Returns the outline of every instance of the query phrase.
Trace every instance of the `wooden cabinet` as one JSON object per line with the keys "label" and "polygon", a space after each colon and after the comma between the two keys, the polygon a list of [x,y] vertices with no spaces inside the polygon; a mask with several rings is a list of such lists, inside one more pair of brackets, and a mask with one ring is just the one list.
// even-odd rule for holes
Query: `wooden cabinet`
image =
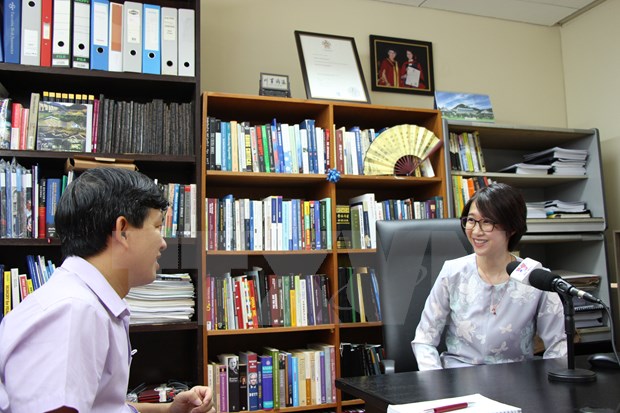
{"label": "wooden cabinet", "polygon": [[[527,202],[540,202],[548,200],[585,201],[592,214],[592,218],[574,219],[527,219],[528,230],[517,248],[522,257],[530,257],[540,262],[551,270],[561,269],[598,275],[602,278],[599,289],[593,293],[610,306],[610,292],[604,232],[607,228],[599,137],[597,129],[567,129],[450,121],[444,120],[444,142],[447,146],[450,133],[478,133],[487,173],[452,171],[449,153],[445,154],[449,212],[451,216],[460,216],[460,211],[455,211],[454,200],[453,176],[474,177],[482,176],[517,187],[521,190]],[[542,151],[554,147],[588,150],[588,157],[585,175],[562,176],[558,175],[527,175],[495,172],[503,168],[523,161],[523,155]],[[579,333],[582,344],[610,340],[610,320],[605,316],[604,327],[581,329]]]}
{"label": "wooden cabinet", "polygon": [[[203,361],[216,360],[218,354],[251,350],[260,353],[265,346],[286,350],[304,347],[310,342],[322,342],[332,344],[338,349],[342,342],[377,343],[382,342],[381,323],[341,323],[338,319],[338,266],[374,266],[374,250],[338,249],[334,241],[333,249],[325,250],[279,251],[234,251],[206,250],[206,270],[203,275],[219,276],[233,268],[250,268],[256,265],[273,274],[299,273],[308,274],[322,273],[328,277],[332,320],[329,324],[304,327],[272,327],[244,330],[204,330]],[[335,205],[348,203],[349,199],[372,191],[378,201],[393,198],[409,198],[426,199],[436,196],[446,196],[446,185],[443,149],[439,149],[430,159],[437,176],[419,178],[411,177],[342,175],[337,183],[328,182],[325,175],[312,174],[228,172],[204,169],[205,196],[211,198],[221,198],[228,194],[238,198],[261,199],[274,194],[291,198],[314,199],[331,198],[331,222],[336,223]],[[415,124],[431,130],[441,139],[442,133],[440,113],[433,110],[321,101],[240,95],[207,92],[202,95],[203,125],[208,117],[215,117],[223,121],[246,121],[253,125],[270,124],[274,118],[283,123],[294,124],[313,118],[318,126],[331,131],[344,126],[348,129],[354,127],[379,129],[400,124]],[[341,374],[340,354],[337,349],[336,365],[337,377]],[[343,401],[338,391],[338,407],[357,402]],[[207,129],[203,126],[203,147],[207,146]],[[329,405],[313,405],[310,410],[335,406]],[[332,239],[336,240],[335,225],[332,225]]]}
{"label": "wooden cabinet", "polygon": [[[194,0],[156,1],[152,3],[168,7],[191,9],[195,11],[195,76],[189,77],[51,67],[43,67],[0,63],[0,82],[8,91],[11,98],[28,108],[32,92],[52,91],[91,94],[98,98],[100,94],[117,101],[149,102],[155,99],[160,99],[167,103],[188,103],[192,104],[191,119],[185,121],[193,126],[193,138],[189,155],[102,153],[93,154],[84,153],[78,154],[87,158],[103,157],[134,161],[140,171],[162,183],[193,183],[202,188],[200,121],[200,32],[199,28],[200,2]],[[190,272],[198,293],[196,311],[192,321],[179,324],[130,326],[130,334],[133,347],[138,350],[132,364],[130,380],[130,389],[141,383],[159,383],[174,379],[197,383],[202,381],[203,373],[201,352],[202,344],[200,277],[204,264],[200,236],[196,238],[167,238],[168,247],[160,261],[162,272]],[[26,273],[26,254],[40,254],[51,260],[57,265],[61,264],[60,242],[56,239],[0,239],[0,262],[7,267],[16,267]],[[41,177],[61,177],[66,159],[78,155],[74,152],[51,152],[28,150],[0,150],[0,158],[9,161],[13,158],[27,169],[39,164]],[[198,202],[197,226],[201,229],[204,213],[203,202]],[[204,196],[200,193],[198,199]]]}

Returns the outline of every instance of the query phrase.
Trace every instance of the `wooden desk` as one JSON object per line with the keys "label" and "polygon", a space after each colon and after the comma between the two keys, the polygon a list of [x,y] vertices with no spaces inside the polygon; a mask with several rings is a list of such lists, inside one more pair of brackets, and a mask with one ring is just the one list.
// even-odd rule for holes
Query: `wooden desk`
{"label": "wooden desk", "polygon": [[[489,365],[422,372],[411,372],[388,375],[336,379],[336,386],[344,392],[364,400],[366,405],[366,413],[385,413],[389,404],[401,404],[480,393],[495,400],[522,408],[523,413],[608,412],[612,413],[620,410],[620,370],[596,370],[597,380],[593,382],[581,383],[549,382],[547,375],[548,371],[566,368],[566,359],[551,359],[505,364]],[[587,369],[583,358],[576,363]]]}

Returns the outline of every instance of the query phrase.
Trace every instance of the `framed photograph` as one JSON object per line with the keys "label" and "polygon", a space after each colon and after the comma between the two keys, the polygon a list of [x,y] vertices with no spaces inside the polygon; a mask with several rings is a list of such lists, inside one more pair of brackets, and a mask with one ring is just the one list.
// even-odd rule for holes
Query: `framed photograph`
{"label": "framed photograph", "polygon": [[372,78],[372,90],[378,91],[404,93],[434,95],[434,80],[432,54],[432,46],[430,42],[370,35],[371,68]]}
{"label": "framed photograph", "polygon": [[296,41],[306,90],[306,94],[309,99],[317,99],[334,100],[366,103],[370,103],[369,96],[354,39],[350,37],[295,31]]}
{"label": "framed photograph", "polygon": [[260,73],[260,80],[259,95],[268,96],[291,97],[289,79],[288,75],[284,75],[265,73]]}

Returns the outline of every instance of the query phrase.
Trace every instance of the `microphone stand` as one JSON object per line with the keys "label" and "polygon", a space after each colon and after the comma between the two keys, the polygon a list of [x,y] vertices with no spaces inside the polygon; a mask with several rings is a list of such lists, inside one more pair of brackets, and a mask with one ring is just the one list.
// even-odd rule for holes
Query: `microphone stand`
{"label": "microphone stand", "polygon": [[564,311],[565,331],[567,338],[567,356],[568,368],[548,372],[548,379],[551,381],[574,382],[588,382],[596,380],[596,373],[590,370],[585,369],[575,368],[574,339],[575,334],[574,311],[574,305],[570,294],[558,292],[563,305]]}

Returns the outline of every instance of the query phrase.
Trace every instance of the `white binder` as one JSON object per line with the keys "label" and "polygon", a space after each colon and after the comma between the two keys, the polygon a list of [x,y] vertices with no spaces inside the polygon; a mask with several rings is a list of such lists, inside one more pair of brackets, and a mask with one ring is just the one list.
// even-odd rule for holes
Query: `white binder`
{"label": "white binder", "polygon": [[161,10],[161,75],[178,75],[178,12],[176,8],[162,7]]}
{"label": "white binder", "polygon": [[178,42],[179,46],[178,53],[178,76],[195,76],[195,11],[192,9],[178,9]]}
{"label": "white binder", "polygon": [[119,72],[123,71],[123,56],[122,52],[123,38],[123,4],[110,2],[109,17],[109,39],[108,70],[111,71]]}
{"label": "white binder", "polygon": [[86,69],[90,69],[90,24],[91,0],[73,0],[73,26],[72,24],[73,40],[72,67]]}
{"label": "white binder", "polygon": [[22,0],[21,42],[20,60],[21,64],[40,66],[40,41],[41,19],[41,0]]}
{"label": "white binder", "polygon": [[124,3],[123,16],[123,42],[122,46],[123,64],[123,71],[128,72],[133,72],[142,73],[142,23],[143,3],[128,1]]}
{"label": "white binder", "polygon": [[70,58],[71,46],[71,0],[54,0],[52,25],[53,29],[53,34],[52,38],[53,42],[52,49],[52,66],[59,67],[69,67],[71,62]]}

